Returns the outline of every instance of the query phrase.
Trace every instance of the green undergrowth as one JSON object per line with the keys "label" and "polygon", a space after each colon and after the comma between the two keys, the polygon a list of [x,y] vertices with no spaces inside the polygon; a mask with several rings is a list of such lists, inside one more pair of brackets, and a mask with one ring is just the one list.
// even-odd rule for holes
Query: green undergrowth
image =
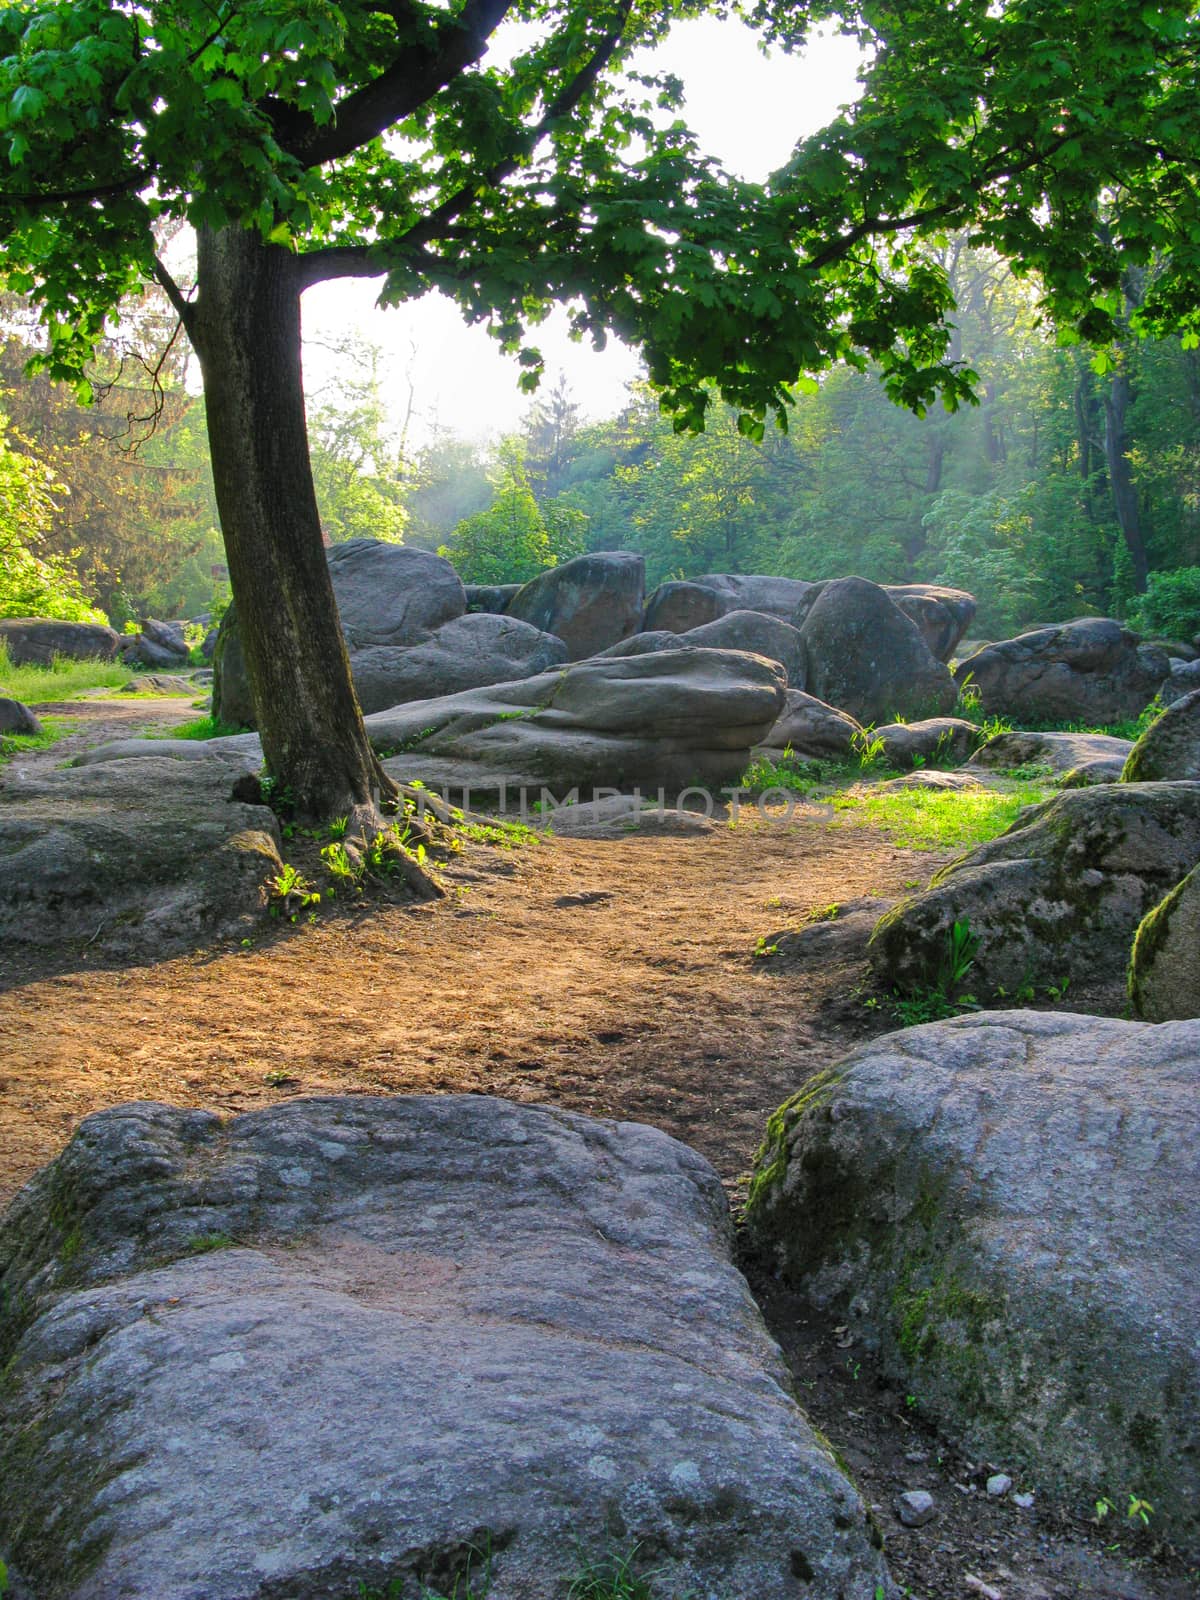
{"label": "green undergrowth", "polygon": [[[581,1559],[574,1577],[563,1577],[559,1590],[560,1600],[691,1600],[690,1596],[668,1592],[655,1584],[655,1573],[644,1575],[634,1569],[635,1550],[631,1555],[616,1555],[597,1561]],[[492,1565],[490,1555],[473,1552],[463,1568],[452,1581],[432,1587],[420,1583],[416,1591],[417,1600],[485,1600],[492,1586]],[[350,1600],[406,1600],[413,1591],[408,1580],[398,1577],[381,1587],[360,1583]]]}
{"label": "green undergrowth", "polygon": [[862,826],[879,829],[903,849],[936,850],[979,845],[1005,832],[1025,807],[1043,802],[1054,792],[1047,786],[1024,783],[1011,790],[973,789],[951,791],[919,789],[880,790],[859,786],[830,795],[829,802],[838,814],[831,826]]}
{"label": "green undergrowth", "polygon": [[76,724],[68,719],[53,717],[39,718],[42,724],[42,731],[36,735],[0,734],[0,764],[24,752],[48,747],[73,730]]}
{"label": "green undergrowth", "polygon": [[209,713],[200,717],[172,728],[161,730],[147,736],[149,737],[167,739],[182,739],[200,741],[243,734],[252,731],[241,725],[227,723]]}
{"label": "green undergrowth", "polygon": [[50,666],[13,664],[6,644],[0,639],[0,696],[10,697],[29,705],[65,700],[94,688],[120,688],[135,676],[131,669],[120,663],[86,660],[81,661],[55,657]]}

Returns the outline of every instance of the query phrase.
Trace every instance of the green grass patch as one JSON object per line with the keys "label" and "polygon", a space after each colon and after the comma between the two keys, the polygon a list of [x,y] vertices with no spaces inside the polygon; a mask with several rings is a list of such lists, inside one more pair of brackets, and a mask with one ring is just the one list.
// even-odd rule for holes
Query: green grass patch
{"label": "green grass patch", "polygon": [[22,735],[8,734],[0,735],[0,762],[4,762],[26,751],[47,748],[75,728],[76,724],[68,719],[53,717],[40,718],[43,732],[32,735]]}
{"label": "green grass patch", "polygon": [[70,699],[90,689],[101,688],[118,689],[133,678],[133,672],[121,663],[92,660],[79,661],[56,657],[49,666],[13,665],[5,643],[0,640],[0,695],[10,697],[29,705]]}
{"label": "green grass patch", "polygon": [[1008,791],[986,789],[945,792],[917,789],[878,790],[859,787],[830,796],[830,803],[840,815],[831,825],[853,825],[877,828],[901,847],[928,850],[971,847],[1004,833],[1024,807],[1044,802],[1054,791],[1041,785],[1025,784]]}
{"label": "green grass patch", "polygon": [[251,731],[243,726],[227,723],[218,718],[208,714],[177,726],[147,735],[147,737],[169,739],[181,739],[203,741],[215,738],[238,735]]}

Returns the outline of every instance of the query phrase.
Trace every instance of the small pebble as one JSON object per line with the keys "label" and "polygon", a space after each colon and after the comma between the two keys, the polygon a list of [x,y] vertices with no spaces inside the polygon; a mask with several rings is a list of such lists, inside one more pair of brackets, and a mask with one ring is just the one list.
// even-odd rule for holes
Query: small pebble
{"label": "small pebble", "polygon": [[1034,1501],[1034,1495],[1031,1493],[1017,1493],[1012,1496],[1013,1504],[1023,1510],[1027,1510],[1033,1507]]}
{"label": "small pebble", "polygon": [[988,1496],[994,1498],[1002,1498],[1007,1495],[1012,1488],[1013,1484],[1011,1477],[1003,1473],[995,1473],[987,1479],[986,1488]]}
{"label": "small pebble", "polygon": [[915,1490],[902,1493],[895,1498],[893,1505],[896,1515],[904,1526],[914,1528],[922,1526],[930,1521],[935,1514],[936,1508],[932,1495],[922,1490]]}
{"label": "small pebble", "polygon": [[919,1449],[914,1449],[906,1452],[904,1460],[911,1464],[924,1464],[928,1459],[928,1453]]}

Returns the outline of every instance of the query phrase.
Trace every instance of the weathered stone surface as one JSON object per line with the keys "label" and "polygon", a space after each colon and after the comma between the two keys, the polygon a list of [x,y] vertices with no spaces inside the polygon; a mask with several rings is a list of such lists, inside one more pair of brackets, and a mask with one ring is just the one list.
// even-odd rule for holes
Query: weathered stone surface
{"label": "weathered stone surface", "polygon": [[919,628],[931,653],[938,660],[945,663],[950,661],[976,615],[977,605],[975,598],[965,591],[932,584],[884,585],[888,596]]}
{"label": "weathered stone surface", "polygon": [[967,760],[978,739],[978,730],[963,718],[941,717],[902,723],[885,724],[872,730],[872,739],[883,739],[885,764],[904,770],[920,762],[935,760],[961,765]]}
{"label": "weathered stone surface", "polygon": [[717,597],[721,615],[736,610],[751,610],[774,616],[787,623],[798,628],[824,585],[793,578],[748,574],[709,574],[690,580],[696,585],[707,589]]}
{"label": "weathered stone surface", "polygon": [[112,629],[104,625],[35,618],[2,618],[0,622],[0,639],[5,645],[13,665],[47,665],[57,656],[72,659],[90,659],[113,660],[120,644],[120,636]]}
{"label": "weathered stone surface", "polygon": [[764,957],[777,958],[788,965],[825,966],[852,958],[860,958],[874,928],[893,902],[879,897],[865,896],[828,906],[801,926],[783,928],[763,936],[761,949]]}
{"label": "weathered stone surface", "polygon": [[703,813],[678,808],[669,804],[659,805],[651,798],[623,793],[556,809],[539,818],[539,825],[562,837],[608,839],[626,838],[632,835],[692,837],[711,833],[717,824]]}
{"label": "weathered stone surface", "polygon": [[1200,1017],[1200,864],[1144,918],[1137,931],[1131,956],[1128,983],[1130,999],[1135,1013],[1151,1023]]}
{"label": "weathered stone surface", "polygon": [[377,750],[412,758],[409,775],[420,775],[420,758],[443,758],[488,770],[526,774],[565,792],[572,787],[649,788],[732,783],[742,775],[750,748],[769,730],[785,700],[782,668],[764,658],[728,651],[687,649],[622,658],[599,657],[519,682],[405,705],[367,717],[367,730]]}
{"label": "weathered stone surface", "polygon": [[903,902],[879,923],[870,947],[872,967],[883,982],[907,988],[932,982],[944,957],[949,929],[965,918],[980,941],[970,976],[971,990],[984,1001],[1002,986],[1010,992],[1028,981],[1099,980],[1123,975],[1128,950],[1139,921],[1200,858],[1200,783],[1149,783],[1074,789],[1023,813],[1006,833],[964,855],[936,876],[927,891]]}
{"label": "weathered stone surface", "polygon": [[647,600],[641,626],[644,633],[663,631],[681,633],[714,620],[724,611],[723,601],[714,590],[699,582],[670,581],[660,585]]}
{"label": "weathered stone surface", "polygon": [[1187,695],[1200,688],[1200,658],[1187,661],[1181,660],[1171,660],[1170,676],[1160,685],[1158,692],[1159,701],[1165,706],[1173,704]]}
{"label": "weathered stone surface", "polygon": [[228,761],[234,776],[243,771],[256,771],[262,764],[261,744],[256,734],[241,734],[206,740],[142,738],[133,737],[114,740],[84,751],[73,758],[70,764],[72,768],[87,767],[134,758],[171,759],[212,765]]}
{"label": "weathered stone surface", "polygon": [[569,660],[581,660],[591,656],[640,629],[645,602],[645,558],[633,552],[600,552],[578,557],[545,572],[522,587],[509,603],[505,615],[525,621],[566,641]]}
{"label": "weathered stone surface", "polygon": [[149,618],[141,623],[141,635],[177,658],[186,659],[189,651],[185,636],[185,624],[181,621],[165,621]]}
{"label": "weathered stone surface", "polygon": [[1068,1494],[1089,1510],[1100,1486],[1133,1487],[1153,1504],[1158,1532],[1193,1550],[1200,1541],[1200,1277],[1200,1023],[1147,1024],[1011,1010],[904,1030],[859,1048],[771,1119],[748,1214],[752,1236],[797,1287],[876,1350],[892,1378],[973,1455],[1021,1467],[1024,1481]]}
{"label": "weathered stone surface", "polygon": [[503,614],[512,598],[518,593],[522,585],[518,583],[498,585],[488,585],[470,584],[464,585],[468,612],[480,612],[496,614]]}
{"label": "weathered stone surface", "polygon": [[[465,614],[466,594],[450,563],[429,553],[370,540],[354,540],[328,550],[330,569],[356,690],[363,712],[380,711],[401,703],[537,674],[566,659],[566,645],[522,621],[489,613]],[[256,725],[233,606],[224,620],[215,658],[214,708],[224,722],[249,726]]]}
{"label": "weathered stone surface", "polygon": [[911,771],[873,786],[878,791],[893,791],[899,789],[921,789],[934,791],[959,792],[999,786],[994,781],[989,785],[984,781],[987,775],[962,769],[950,771],[924,768]]}
{"label": "weathered stone surface", "polygon": [[0,697],[0,734],[28,736],[36,735],[42,732],[42,725],[34,713],[23,703],[7,697]]}
{"label": "weathered stone surface", "polygon": [[1172,703],[1143,733],[1129,753],[1123,774],[1125,781],[1137,783],[1148,781],[1177,779],[1200,780],[1200,688]]}
{"label": "weathered stone surface", "polygon": [[895,1594],[872,1542],[865,1508],[791,1398],[786,1369],[731,1258],[727,1207],[716,1175],[697,1154],[656,1130],[474,1096],[302,1100],[232,1119],[143,1102],[89,1117],[65,1152],[20,1194],[0,1229],[7,1395],[0,1419],[0,1545],[41,1600],[323,1600],[394,1586],[403,1600],[459,1588],[473,1547],[491,1546],[490,1600],[559,1600],[583,1562],[632,1552],[668,1595],[794,1600],[803,1592],[859,1600]]}
{"label": "weathered stone surface", "polygon": [[692,647],[745,651],[778,661],[784,668],[789,686],[803,690],[806,670],[804,645],[798,630],[766,613],[751,611],[731,611],[710,622],[682,632],[661,629],[633,634],[599,654],[608,657],[619,657]]}
{"label": "weathered stone surface", "polygon": [[216,759],[179,761],[143,752],[148,741],[137,741],[136,759],[113,760],[79,769],[24,772],[18,762],[5,765],[0,790],[0,942],[62,948],[83,939],[105,954],[157,955],[246,931],[260,923],[265,905],[264,881],[281,866],[277,823],[268,808],[229,801],[231,779],[237,769]]}
{"label": "weathered stone surface", "polygon": [[1013,731],[994,736],[972,756],[969,764],[974,767],[988,769],[1008,769],[1020,767],[1044,767],[1055,773],[1066,775],[1071,774],[1090,784],[1120,781],[1126,761],[1133,746],[1131,741],[1106,735],[1069,732],[1033,732]]}
{"label": "weathered stone surface", "polygon": [[825,584],[800,628],[808,656],[808,692],[865,722],[886,721],[893,717],[949,713],[957,700],[957,692],[948,668],[933,657],[918,626],[895,605],[881,587],[859,578],[845,578]]}
{"label": "weathered stone surface", "polygon": [[539,674],[567,660],[567,648],[563,641],[514,618],[483,612],[470,613],[443,624],[426,641],[405,648],[373,647],[350,652],[351,670],[358,698],[364,712],[380,711],[412,700],[425,699]]}
{"label": "weathered stone surface", "polygon": [[809,758],[839,760],[848,758],[855,749],[855,741],[862,738],[865,730],[854,718],[808,693],[789,688],[784,708],[762,743],[770,750],[791,749],[797,755]]}
{"label": "weathered stone surface", "polygon": [[993,644],[957,664],[954,676],[960,685],[970,676],[988,713],[1032,721],[1107,721],[1138,716],[1170,673],[1170,662],[1162,651],[1140,643],[1138,636],[1110,619],[1090,618],[1028,632],[1014,639]]}
{"label": "weathered stone surface", "polygon": [[210,679],[174,674],[141,674],[122,686],[120,693],[137,694],[155,694],[178,697],[195,696],[206,687]]}

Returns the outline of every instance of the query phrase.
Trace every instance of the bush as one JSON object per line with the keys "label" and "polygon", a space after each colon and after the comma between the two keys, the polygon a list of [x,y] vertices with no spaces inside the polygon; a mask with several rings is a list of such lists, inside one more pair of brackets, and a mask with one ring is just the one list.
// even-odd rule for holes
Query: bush
{"label": "bush", "polygon": [[1140,599],[1132,620],[1141,631],[1158,636],[1189,641],[1200,631],[1200,565],[1167,571],[1154,572],[1149,575],[1147,591]]}

